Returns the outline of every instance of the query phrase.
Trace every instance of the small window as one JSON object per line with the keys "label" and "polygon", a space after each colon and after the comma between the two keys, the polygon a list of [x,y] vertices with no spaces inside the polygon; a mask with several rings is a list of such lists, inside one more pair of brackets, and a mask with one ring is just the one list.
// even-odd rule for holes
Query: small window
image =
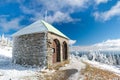
{"label": "small window", "polygon": [[63,42],[63,60],[67,60],[68,58],[68,52],[67,49],[68,51],[67,47],[67,43],[65,42]]}

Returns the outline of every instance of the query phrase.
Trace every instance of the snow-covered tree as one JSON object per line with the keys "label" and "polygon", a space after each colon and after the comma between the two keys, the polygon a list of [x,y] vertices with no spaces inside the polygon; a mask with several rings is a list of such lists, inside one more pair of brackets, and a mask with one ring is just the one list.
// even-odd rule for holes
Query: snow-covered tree
{"label": "snow-covered tree", "polygon": [[4,34],[3,33],[0,37],[0,46],[12,46],[12,42],[7,36],[6,38]]}

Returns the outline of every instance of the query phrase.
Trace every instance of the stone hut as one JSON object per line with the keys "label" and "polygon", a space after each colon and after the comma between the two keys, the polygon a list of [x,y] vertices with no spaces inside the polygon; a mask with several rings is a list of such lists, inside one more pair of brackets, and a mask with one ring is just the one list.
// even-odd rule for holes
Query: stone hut
{"label": "stone hut", "polygon": [[42,20],[39,20],[20,30],[11,36],[13,36],[13,51],[12,53],[13,57],[12,61],[17,64],[26,65],[34,65],[42,67],[46,67],[50,69],[57,68],[64,65],[64,64],[69,63],[69,53],[68,40],[69,40],[67,36],[66,36],[61,32],[54,27],[48,23]]}

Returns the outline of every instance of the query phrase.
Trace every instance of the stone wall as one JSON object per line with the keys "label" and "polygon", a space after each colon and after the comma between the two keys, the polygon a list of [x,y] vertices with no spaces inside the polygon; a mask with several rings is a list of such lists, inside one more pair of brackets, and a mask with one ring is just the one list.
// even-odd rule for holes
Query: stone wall
{"label": "stone wall", "polygon": [[29,34],[23,35],[16,37],[13,38],[13,62],[18,64],[27,65],[25,64],[30,65],[34,65],[43,66],[43,68],[46,64],[46,52],[47,48],[46,43],[46,34],[44,33],[36,33],[34,34]]}
{"label": "stone wall", "polygon": [[[65,41],[67,44],[68,45],[68,39],[62,37],[55,34],[49,32],[47,35],[48,36],[47,43],[47,54],[48,58],[47,56],[48,61],[47,62],[48,68],[52,69],[50,68],[56,68],[57,66],[57,68],[66,64],[67,63],[69,63],[69,45],[68,47],[67,45],[68,50],[68,54],[67,52],[68,56],[68,59],[64,61],[63,59],[63,55],[62,51],[63,53],[62,49],[63,51],[62,46],[63,42]],[[60,44],[60,50],[61,48],[60,52],[61,56],[61,61],[56,63],[53,63],[52,59],[53,61],[53,56],[52,47],[53,43],[52,45],[54,39],[55,39],[59,40]]]}

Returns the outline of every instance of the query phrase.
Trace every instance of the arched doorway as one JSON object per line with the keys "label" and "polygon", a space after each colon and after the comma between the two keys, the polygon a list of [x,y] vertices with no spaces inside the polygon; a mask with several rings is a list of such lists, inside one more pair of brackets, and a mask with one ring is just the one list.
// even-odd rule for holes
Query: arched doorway
{"label": "arched doorway", "polygon": [[63,42],[63,60],[67,60],[68,56],[68,54],[67,43],[65,42]]}
{"label": "arched doorway", "polygon": [[62,61],[61,60],[60,49],[60,44],[59,40],[55,39],[53,42],[53,63],[58,62]]}

